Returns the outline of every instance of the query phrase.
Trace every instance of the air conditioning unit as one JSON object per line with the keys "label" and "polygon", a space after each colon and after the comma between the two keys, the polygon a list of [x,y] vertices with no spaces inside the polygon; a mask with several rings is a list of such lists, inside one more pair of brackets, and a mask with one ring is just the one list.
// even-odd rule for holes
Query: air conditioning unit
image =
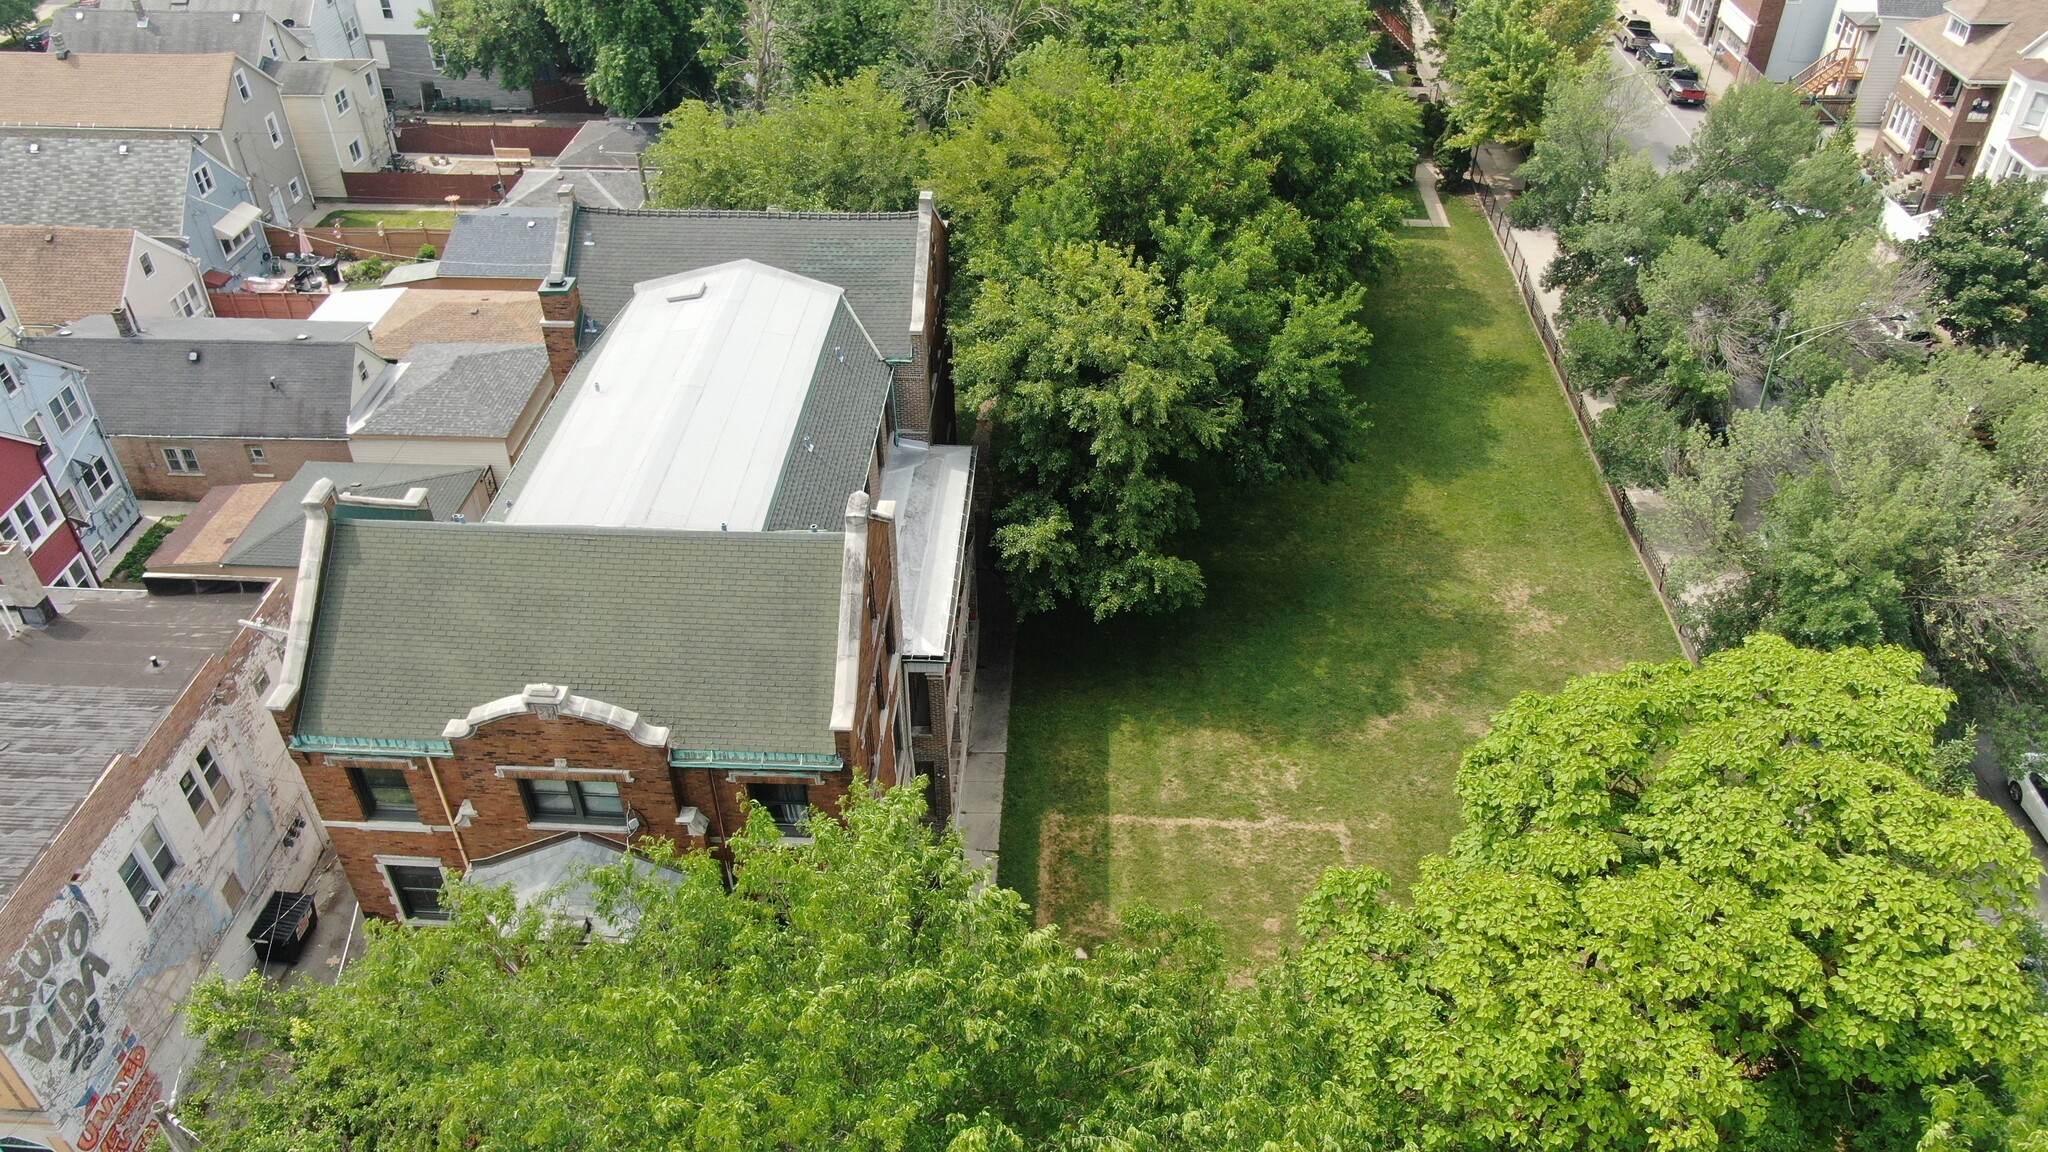
{"label": "air conditioning unit", "polygon": [[162,900],[162,894],[159,890],[151,888],[138,898],[138,904],[145,913],[152,912]]}

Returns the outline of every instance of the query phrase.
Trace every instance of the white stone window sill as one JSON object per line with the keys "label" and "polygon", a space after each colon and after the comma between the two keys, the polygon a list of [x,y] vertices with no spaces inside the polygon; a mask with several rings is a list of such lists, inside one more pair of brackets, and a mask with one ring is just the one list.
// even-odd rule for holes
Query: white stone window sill
{"label": "white stone window sill", "polygon": [[553,821],[529,821],[529,828],[534,830],[549,831],[589,831],[613,833],[623,835],[629,831],[625,822],[611,823]]}

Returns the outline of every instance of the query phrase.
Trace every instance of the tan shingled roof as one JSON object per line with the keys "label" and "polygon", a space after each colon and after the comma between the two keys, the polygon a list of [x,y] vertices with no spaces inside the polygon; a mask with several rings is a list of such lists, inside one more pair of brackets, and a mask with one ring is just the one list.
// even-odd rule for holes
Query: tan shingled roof
{"label": "tan shingled roof", "polygon": [[126,280],[126,267],[134,236],[130,229],[28,226],[0,226],[0,273],[24,323],[39,325],[67,324],[89,315],[107,312],[120,303]]}
{"label": "tan shingled roof", "polygon": [[151,559],[150,568],[154,571],[195,568],[206,572],[216,567],[268,501],[285,485],[283,481],[219,486],[210,490],[192,513],[167,536]]}
{"label": "tan shingled roof", "polygon": [[393,360],[405,358],[415,344],[543,344],[544,339],[539,298],[535,292],[452,290],[409,287],[372,327],[372,343],[378,354]]}
{"label": "tan shingled roof", "polygon": [[1973,4],[1950,2],[1948,10],[1970,22],[1981,25],[1994,23],[1988,14],[1995,12],[2002,23],[1995,31],[1978,30],[1971,45],[1959,45],[1945,36],[1949,12],[1906,25],[1902,32],[1929,53],[1966,83],[1974,84],[2004,83],[2026,47],[2048,30],[2048,4],[2038,0],[1987,0]]}
{"label": "tan shingled roof", "polygon": [[[172,129],[218,129],[224,121],[230,74],[238,59],[231,52],[201,55],[157,54],[73,53],[62,61],[53,53],[0,52],[0,125],[67,127],[82,126]],[[262,73],[249,68],[252,84]]]}

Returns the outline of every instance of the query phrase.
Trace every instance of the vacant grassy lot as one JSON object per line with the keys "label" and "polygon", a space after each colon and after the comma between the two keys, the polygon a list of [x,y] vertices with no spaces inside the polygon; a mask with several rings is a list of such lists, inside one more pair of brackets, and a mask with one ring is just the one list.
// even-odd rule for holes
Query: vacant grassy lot
{"label": "vacant grassy lot", "polygon": [[321,219],[316,227],[366,227],[447,229],[452,227],[456,212],[444,209],[416,209],[366,210],[350,209],[331,212]]}
{"label": "vacant grassy lot", "polygon": [[1495,711],[1520,692],[1555,689],[1572,675],[1680,654],[1654,596],[1600,487],[1502,260],[1476,208],[1450,203],[1451,231],[1408,229],[1398,271],[1371,296],[1372,362],[1357,386],[1372,408],[1359,459],[1334,485],[1289,485],[1204,504],[1206,524],[1192,547],[1210,581],[1206,606],[1168,618],[1095,627],[1077,618],[1027,620],[1019,637],[1000,879],[1084,937],[1134,902],[1207,908],[1241,960],[1271,957],[1293,933],[1292,911],[1323,868],[1342,863],[1374,865],[1407,882],[1423,855],[1442,848],[1459,825],[1453,783],[1458,757]]}

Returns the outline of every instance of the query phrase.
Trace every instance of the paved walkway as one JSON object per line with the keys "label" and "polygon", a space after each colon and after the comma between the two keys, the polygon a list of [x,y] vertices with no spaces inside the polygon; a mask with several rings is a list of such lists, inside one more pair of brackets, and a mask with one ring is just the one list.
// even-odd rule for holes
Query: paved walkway
{"label": "paved walkway", "polygon": [[1417,164],[1414,171],[1415,186],[1425,208],[1427,219],[1404,219],[1401,224],[1411,227],[1426,227],[1449,228],[1449,221],[1438,191],[1439,173],[1430,161],[1422,161]]}
{"label": "paved walkway", "polygon": [[964,854],[971,867],[986,867],[993,876],[999,856],[999,842],[1005,777],[1014,645],[1014,614],[997,572],[986,568],[977,573],[980,607],[972,648],[976,651],[966,748],[954,821],[963,839]]}

